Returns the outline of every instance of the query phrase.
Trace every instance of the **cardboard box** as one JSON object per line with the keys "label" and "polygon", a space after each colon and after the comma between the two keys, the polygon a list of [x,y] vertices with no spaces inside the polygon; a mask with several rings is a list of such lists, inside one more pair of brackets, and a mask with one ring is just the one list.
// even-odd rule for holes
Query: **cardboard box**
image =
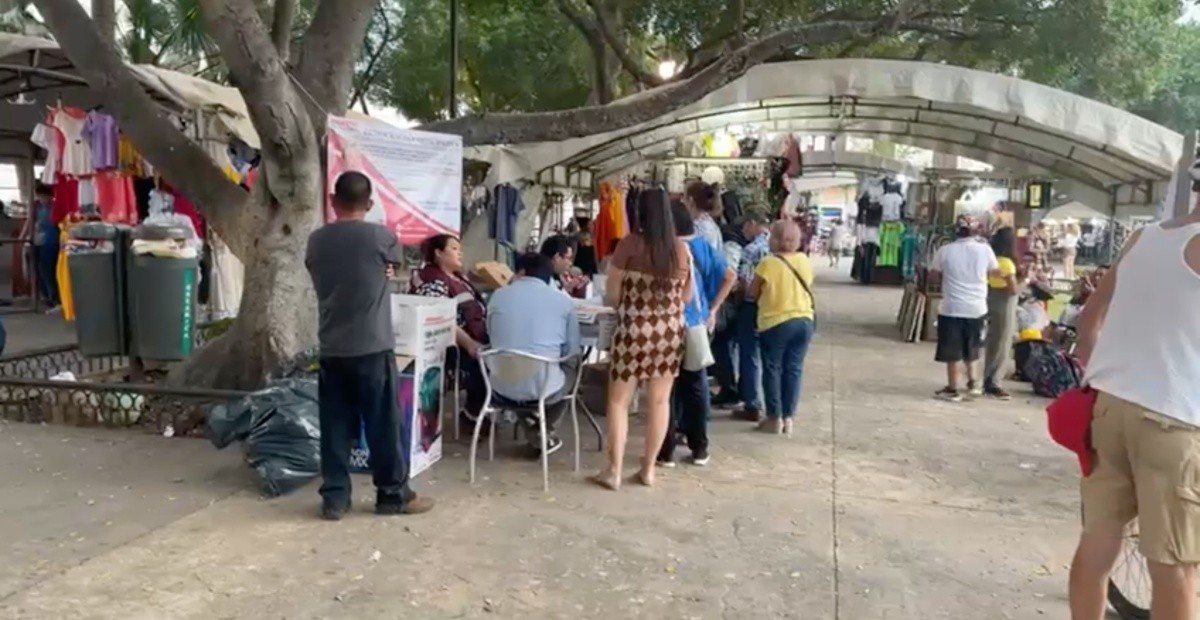
{"label": "cardboard box", "polygon": [[510,283],[514,275],[512,271],[507,265],[493,261],[478,262],[473,270],[473,275],[483,289],[492,290],[498,289],[503,287]]}
{"label": "cardboard box", "polygon": [[[392,295],[392,314],[398,375],[396,379],[397,401],[402,423],[402,454],[408,464],[410,477],[414,477],[428,469],[442,457],[442,404],[446,378],[446,350],[454,341],[456,322],[456,304],[450,299],[403,295]],[[368,471],[369,454],[364,428],[351,456],[351,469],[361,472]]]}

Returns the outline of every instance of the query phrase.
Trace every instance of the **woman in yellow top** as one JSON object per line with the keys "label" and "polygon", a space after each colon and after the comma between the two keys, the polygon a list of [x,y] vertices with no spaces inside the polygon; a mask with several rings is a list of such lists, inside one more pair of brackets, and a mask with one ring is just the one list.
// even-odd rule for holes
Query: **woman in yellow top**
{"label": "woman in yellow top", "polygon": [[1000,380],[1008,362],[1016,333],[1018,292],[1017,281],[1017,268],[1014,260],[1015,246],[1014,229],[1006,227],[994,232],[990,242],[997,259],[1002,277],[988,277],[988,297],[987,334],[985,346],[984,395],[1001,400],[1008,400],[1012,397],[1000,386]]}
{"label": "woman in yellow top", "polygon": [[807,255],[799,251],[803,235],[798,225],[790,221],[780,221],[773,225],[770,234],[771,254],[758,264],[749,293],[750,298],[757,299],[757,325],[763,369],[763,384],[766,417],[758,428],[767,433],[791,435],[793,428],[793,420],[800,397],[804,361],[814,332],[815,303],[811,293],[814,278],[812,268]]}

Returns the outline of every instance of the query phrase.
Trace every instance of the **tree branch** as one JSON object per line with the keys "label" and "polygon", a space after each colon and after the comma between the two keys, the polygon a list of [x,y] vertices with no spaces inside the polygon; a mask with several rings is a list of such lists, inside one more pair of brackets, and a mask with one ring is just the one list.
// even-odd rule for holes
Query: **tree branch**
{"label": "tree branch", "polygon": [[611,81],[608,66],[608,50],[604,41],[603,35],[595,21],[589,19],[568,0],[556,0],[556,4],[559,10],[581,34],[588,45],[591,52],[593,65],[593,90],[594,104],[606,104],[611,102],[613,95]]}
{"label": "tree branch", "polygon": [[90,19],[77,0],[35,0],[36,6],[65,52],[81,75],[116,118],[123,132],[129,136],[139,151],[198,207],[239,256],[245,248],[236,245],[238,236],[228,225],[235,220],[228,216],[244,209],[248,199],[246,192],[231,182],[197,143],[188,138],[159,107],[123,63],[115,50],[105,45]]}
{"label": "tree branch", "polygon": [[645,69],[630,53],[626,44],[620,38],[613,28],[614,18],[602,0],[586,0],[595,16],[595,22],[604,39],[619,61],[623,68],[641,83],[651,87],[660,86],[666,82],[661,77]]}
{"label": "tree branch", "polygon": [[831,44],[869,31],[878,26],[878,22],[852,21],[829,21],[816,24],[807,24],[782,30],[733,51],[687,80],[671,84],[606,105],[543,113],[476,115],[424,125],[421,129],[461,135],[467,145],[556,141],[620,129],[651,120],[699,100],[719,88],[737,79],[752,67],[778,55],[785,51]]}
{"label": "tree branch", "polygon": [[272,38],[278,55],[285,64],[289,58],[292,29],[295,20],[296,0],[275,0],[273,8]]}
{"label": "tree branch", "polygon": [[[296,76],[300,84],[322,110],[330,114],[345,114],[352,89],[354,64],[360,55],[371,17],[380,0],[321,0],[302,42],[296,64]],[[319,129],[324,128],[325,118],[313,119]]]}
{"label": "tree branch", "polygon": [[[369,60],[367,66],[356,80],[356,85],[348,104],[349,109],[363,99],[376,77],[378,64],[392,41],[392,25],[386,10],[379,6],[376,11],[383,24],[383,31],[378,48],[370,50],[368,45],[367,52]],[[368,44],[364,41],[364,47]]]}

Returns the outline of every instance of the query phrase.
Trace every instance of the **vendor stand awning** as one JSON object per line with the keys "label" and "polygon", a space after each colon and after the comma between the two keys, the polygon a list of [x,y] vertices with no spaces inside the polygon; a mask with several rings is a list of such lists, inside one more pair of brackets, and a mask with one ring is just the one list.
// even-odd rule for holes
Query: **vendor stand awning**
{"label": "vendor stand awning", "polygon": [[732,126],[752,126],[767,132],[787,131],[880,139],[979,160],[1014,175],[1043,177],[1069,182],[1086,195],[1079,198],[1098,207],[1124,203],[1144,204],[1161,200],[1181,154],[1183,136],[1128,112],[1060,90],[1008,76],[933,63],[868,59],[840,59],[784,62],[755,66],[745,75],[694,104],[636,127],[559,142],[511,146],[528,166],[527,178],[550,166],[589,170],[600,177],[644,160],[662,158],[674,148],[676,141]]}

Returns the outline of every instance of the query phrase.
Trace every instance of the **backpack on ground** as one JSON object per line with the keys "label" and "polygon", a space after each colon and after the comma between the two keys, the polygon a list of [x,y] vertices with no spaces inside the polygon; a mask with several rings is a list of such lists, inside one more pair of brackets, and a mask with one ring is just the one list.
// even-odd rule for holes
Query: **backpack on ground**
{"label": "backpack on ground", "polygon": [[1026,363],[1023,373],[1031,383],[1035,394],[1048,398],[1057,398],[1064,393],[1081,385],[1083,372],[1078,363],[1061,350],[1052,348],[1045,348],[1035,352]]}

